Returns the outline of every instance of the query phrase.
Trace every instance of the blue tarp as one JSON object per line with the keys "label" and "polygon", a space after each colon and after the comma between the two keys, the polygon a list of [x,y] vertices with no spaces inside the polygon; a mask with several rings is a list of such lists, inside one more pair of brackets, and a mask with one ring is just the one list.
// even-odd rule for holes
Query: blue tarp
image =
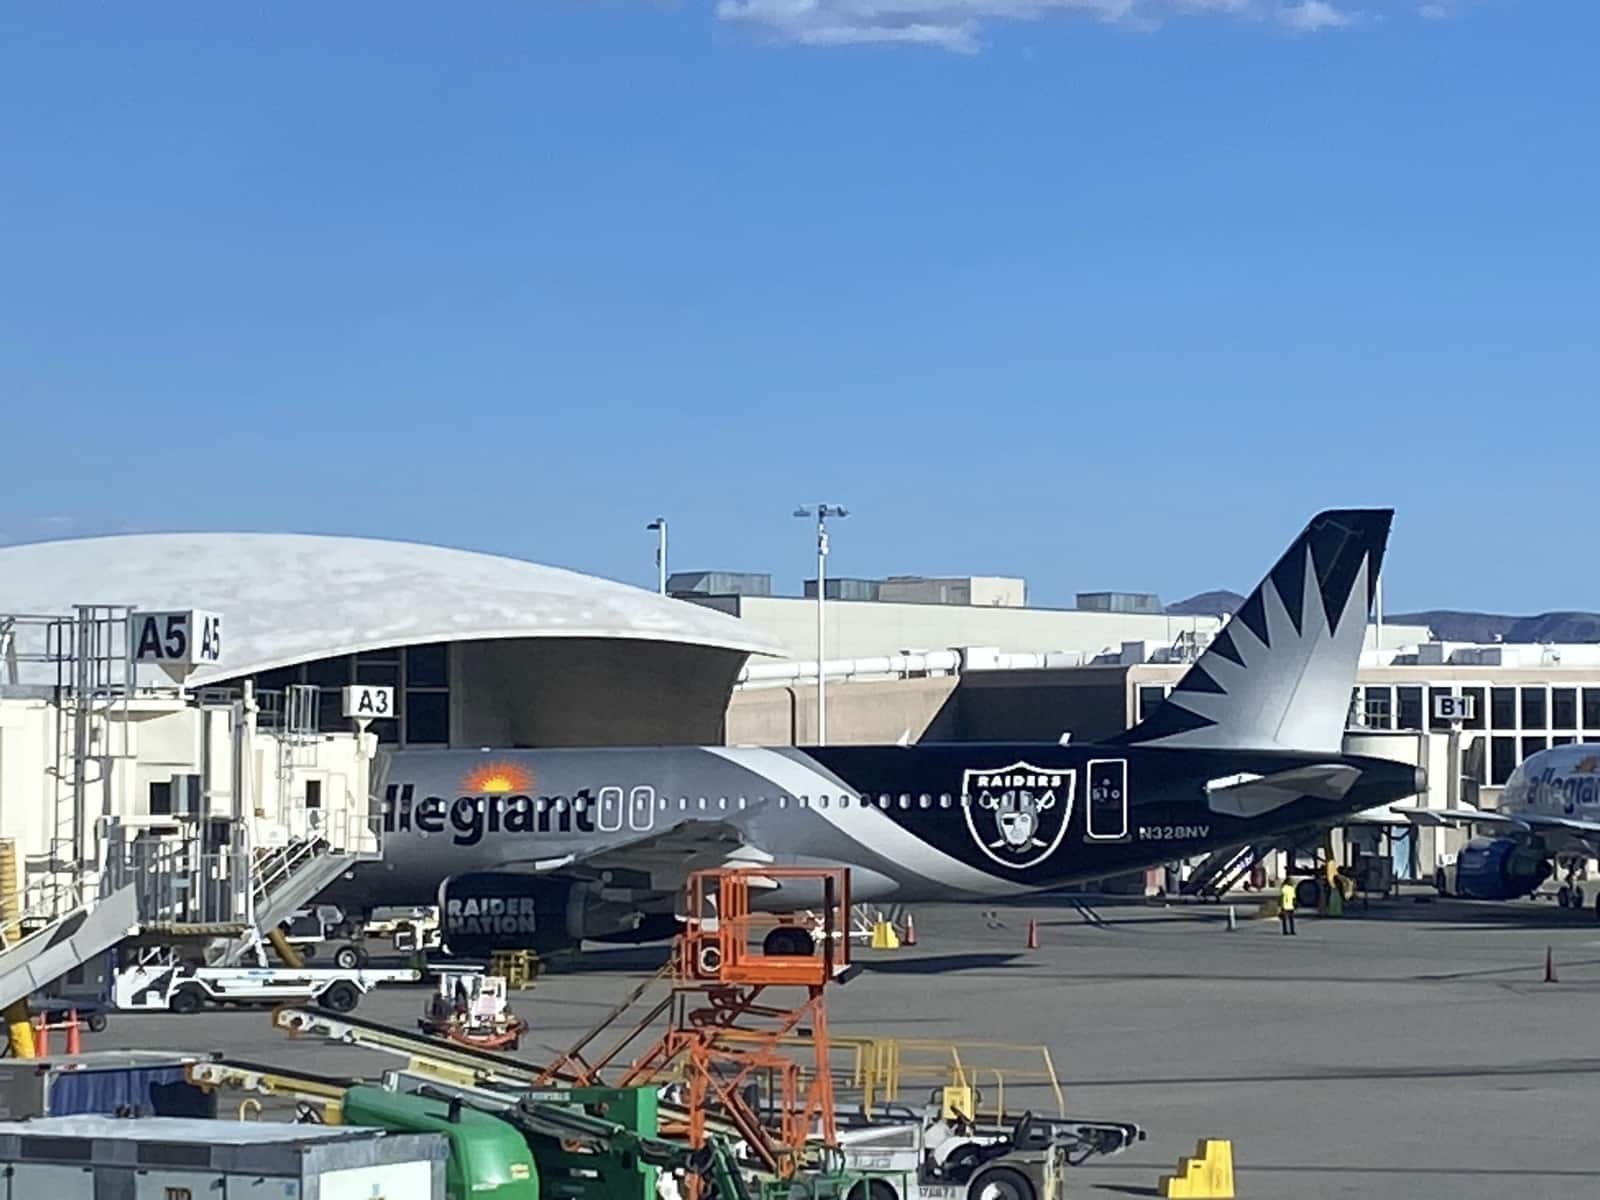
{"label": "blue tarp", "polygon": [[53,1116],[84,1114],[114,1115],[121,1112],[168,1117],[214,1118],[216,1114],[216,1097],[185,1081],[183,1066],[169,1065],[156,1067],[125,1067],[112,1069],[64,1071],[54,1075],[48,1099],[49,1112]]}

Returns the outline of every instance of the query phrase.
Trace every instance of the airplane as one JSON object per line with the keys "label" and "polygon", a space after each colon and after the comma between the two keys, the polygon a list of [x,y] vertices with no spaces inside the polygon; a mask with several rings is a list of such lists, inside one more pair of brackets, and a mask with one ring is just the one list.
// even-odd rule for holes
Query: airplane
{"label": "airplane", "polygon": [[[1472,899],[1507,900],[1530,895],[1556,873],[1561,862],[1575,864],[1596,858],[1600,839],[1600,744],[1575,744],[1547,749],[1531,755],[1513,770],[1505,785],[1497,809],[1485,810],[1469,805],[1443,810],[1397,807],[1393,810],[1417,826],[1489,827],[1495,835],[1472,837],[1458,854],[1453,868],[1441,867],[1435,878],[1439,892]],[[1600,879],[1579,879],[1571,865],[1556,897],[1561,908],[1592,908],[1600,920]]]}
{"label": "airplane", "polygon": [[[1163,702],[1138,725],[1106,743],[965,743],[767,748],[746,746],[386,751],[374,768],[374,796],[381,801],[384,859],[355,867],[318,900],[352,913],[380,906],[439,905],[446,948],[475,958],[498,948],[571,949],[583,940],[646,942],[675,932],[674,904],[690,870],[738,864],[849,868],[855,901],[989,900],[1097,879],[1265,839],[1286,830],[1330,825],[1349,814],[1415,795],[1426,779],[1414,766],[1342,753],[1342,734],[1393,512],[1384,508],[1326,511],[1313,518]],[[774,881],[763,906],[778,913],[817,907],[822,898]],[[804,932],[799,944],[769,953],[810,953]]]}

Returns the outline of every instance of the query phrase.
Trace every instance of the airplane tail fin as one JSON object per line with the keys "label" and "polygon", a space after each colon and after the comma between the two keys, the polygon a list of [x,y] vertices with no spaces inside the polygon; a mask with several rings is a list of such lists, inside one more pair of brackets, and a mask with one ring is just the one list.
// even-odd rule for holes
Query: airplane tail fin
{"label": "airplane tail fin", "polygon": [[1121,743],[1182,747],[1287,749],[1337,752],[1341,745],[1373,596],[1394,513],[1388,509],[1329,510],[1315,516],[1154,713],[1118,739]]}

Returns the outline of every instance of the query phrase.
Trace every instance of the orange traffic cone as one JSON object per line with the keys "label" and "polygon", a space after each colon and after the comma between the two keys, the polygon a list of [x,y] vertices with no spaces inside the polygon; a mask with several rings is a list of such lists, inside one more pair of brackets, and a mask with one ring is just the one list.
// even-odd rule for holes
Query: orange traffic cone
{"label": "orange traffic cone", "polygon": [[914,919],[914,914],[907,912],[906,919],[905,933],[902,942],[902,946],[916,946],[917,940]]}
{"label": "orange traffic cone", "polygon": [[68,1015],[68,1021],[66,1037],[66,1054],[71,1055],[77,1055],[82,1053],[81,1036],[81,1028],[76,1009],[70,1009]]}
{"label": "orange traffic cone", "polygon": [[36,1021],[35,1050],[36,1056],[42,1058],[50,1056],[49,1043],[49,1032],[50,1028],[47,1017],[41,1015]]}
{"label": "orange traffic cone", "polygon": [[1034,918],[1029,920],[1026,948],[1031,950],[1039,948],[1039,940],[1037,922]]}
{"label": "orange traffic cone", "polygon": [[1553,955],[1551,947],[1547,945],[1544,978],[1544,983],[1553,983],[1558,981],[1553,961]]}

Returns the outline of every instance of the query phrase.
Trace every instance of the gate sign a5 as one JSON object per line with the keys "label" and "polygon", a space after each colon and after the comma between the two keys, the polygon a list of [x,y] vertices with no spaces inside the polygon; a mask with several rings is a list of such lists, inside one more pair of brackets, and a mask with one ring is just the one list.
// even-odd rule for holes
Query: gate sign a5
{"label": "gate sign a5", "polygon": [[164,611],[136,611],[131,615],[135,662],[161,665],[173,678],[180,679],[195,667],[213,665],[221,661],[223,650],[223,624],[221,614],[202,610]]}

